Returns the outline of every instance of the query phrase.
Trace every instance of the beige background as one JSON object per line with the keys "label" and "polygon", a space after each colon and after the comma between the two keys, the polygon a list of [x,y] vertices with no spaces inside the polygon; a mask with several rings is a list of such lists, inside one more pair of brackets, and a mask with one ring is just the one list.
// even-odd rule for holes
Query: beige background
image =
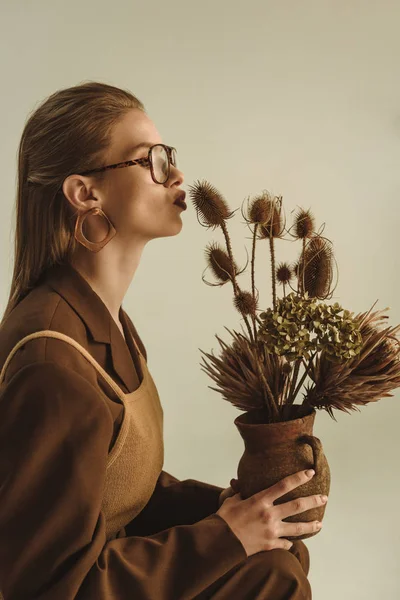
{"label": "beige background", "polygon": [[[30,2],[0,0],[1,127],[0,150],[2,185],[0,232],[1,287],[0,308],[4,311],[11,275],[12,235],[17,146],[27,114],[45,97],[56,90],[88,80],[97,80],[128,88],[142,100],[166,142],[177,147],[185,178],[184,189],[196,179],[206,178],[224,193],[232,208],[239,207],[244,198],[266,188],[283,195],[287,216],[298,205],[312,209],[319,224],[326,223],[325,233],[334,243],[341,276],[334,299],[355,312],[367,310],[377,298],[379,309],[390,305],[391,325],[399,322],[400,129],[399,36],[400,2],[390,1],[210,1],[128,2],[38,0]],[[166,457],[164,468],[180,478],[195,478],[227,487],[243,451],[243,443],[232,421],[240,412],[207,387],[214,384],[200,369],[200,349],[218,351],[214,333],[229,338],[223,326],[239,328],[239,319],[231,305],[232,289],[207,287],[201,280],[204,246],[213,239],[223,241],[220,232],[212,233],[199,225],[190,203],[180,235],[149,243],[124,304],[147,346],[150,366],[164,404]],[[332,470],[332,486],[322,532],[306,542],[311,552],[310,579],[315,600],[394,600],[400,596],[399,566],[399,443],[400,392],[350,415],[337,413],[337,424],[325,413],[317,413],[315,433],[321,439]],[[239,213],[229,224],[235,256],[244,265],[249,234]],[[256,274],[264,306],[271,303],[267,248],[260,246]],[[300,247],[282,242],[277,245],[277,258],[294,260]],[[174,352],[166,351],[173,339]],[[251,281],[242,275],[243,286]]]}

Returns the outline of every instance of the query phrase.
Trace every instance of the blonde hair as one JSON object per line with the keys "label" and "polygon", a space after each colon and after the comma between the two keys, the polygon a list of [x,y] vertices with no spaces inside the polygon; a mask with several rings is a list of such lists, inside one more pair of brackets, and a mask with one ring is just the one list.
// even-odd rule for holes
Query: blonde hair
{"label": "blonde hair", "polygon": [[[14,249],[14,266],[9,298],[2,320],[6,318],[13,309],[39,281],[48,268],[53,265],[69,262],[77,243],[74,237],[74,228],[69,207],[61,188],[64,180],[69,174],[82,172],[102,165],[102,158],[109,149],[112,126],[131,109],[136,108],[145,111],[144,106],[140,100],[128,91],[103,83],[89,81],[75,86],[57,91],[44,100],[30,115],[25,123],[18,150],[18,173],[16,199],[16,215]],[[104,172],[95,175],[100,179],[104,176]]]}

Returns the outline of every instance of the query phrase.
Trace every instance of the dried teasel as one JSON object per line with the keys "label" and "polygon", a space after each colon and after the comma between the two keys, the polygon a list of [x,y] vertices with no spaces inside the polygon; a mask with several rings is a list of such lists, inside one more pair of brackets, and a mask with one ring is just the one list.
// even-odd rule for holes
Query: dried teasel
{"label": "dried teasel", "polygon": [[315,219],[309,208],[307,211],[302,208],[300,208],[298,212],[295,216],[293,225],[290,229],[294,230],[291,235],[296,239],[303,239],[310,238],[315,232]]}
{"label": "dried teasel", "polygon": [[[219,267],[215,264],[211,265],[218,278],[222,278],[224,269],[229,279],[232,282],[235,299],[239,296],[239,287],[237,281],[238,274],[233,255],[231,242],[227,227],[226,220],[233,216],[236,211],[230,211],[228,205],[220,192],[208,182],[204,180],[195,182],[195,186],[190,186],[190,193],[195,207],[199,222],[199,215],[203,220],[202,225],[209,228],[213,228],[220,227],[225,238],[228,262],[219,251],[219,258],[223,259],[227,269]],[[247,328],[251,339],[253,335],[247,315],[248,314],[242,313]],[[239,311],[241,304],[240,299],[236,304]],[[220,252],[223,249],[219,248]],[[215,285],[222,285],[220,283]]]}
{"label": "dried teasel", "polygon": [[[256,247],[257,239],[260,239],[258,235],[258,228],[266,226],[270,223],[274,216],[274,212],[276,203],[274,198],[265,189],[262,194],[253,199],[247,209],[247,217],[244,213],[242,208],[242,214],[246,222],[249,226],[253,225],[252,230],[252,246],[251,269],[251,287],[253,300],[253,304],[256,308],[257,302],[256,298],[255,275],[255,267]],[[255,310],[250,313],[252,316],[253,328],[254,332],[253,335],[255,341],[257,337],[255,318]],[[273,256],[274,251],[273,246],[273,238],[269,238],[269,242],[272,247],[271,251]],[[272,272],[274,272],[274,260],[272,257]],[[264,239],[263,233],[261,239]],[[239,300],[237,296],[236,302]],[[275,294],[275,288],[273,293]]]}
{"label": "dried teasel", "polygon": [[234,299],[234,305],[237,310],[243,315],[255,315],[258,306],[257,303],[257,298],[254,298],[252,293],[245,291],[239,289]]}
{"label": "dried teasel", "polygon": [[269,196],[267,200],[269,207],[270,216],[268,221],[262,225],[261,225],[259,230],[258,239],[280,238],[284,232],[285,228],[282,217],[282,196],[276,197]]}
{"label": "dried teasel", "polygon": [[317,298],[322,300],[328,298],[332,293],[331,287],[333,278],[333,264],[334,258],[332,244],[328,239],[318,235],[316,235],[310,238],[298,263],[298,277],[300,284],[300,291],[307,292],[310,297]]}
{"label": "dried teasel", "polygon": [[283,262],[276,268],[276,279],[277,283],[283,286],[283,294],[286,295],[286,286],[291,284],[290,283],[293,278],[293,274],[290,267],[287,262]]}
{"label": "dried teasel", "polygon": [[274,206],[273,198],[266,190],[263,193],[255,197],[251,202],[248,208],[247,213],[246,221],[251,224],[262,225],[268,223],[271,219],[272,214]]}
{"label": "dried teasel", "polygon": [[261,225],[256,224],[254,228],[253,239],[252,277],[252,289],[254,289],[254,257],[256,240],[263,240],[268,239],[269,243],[271,266],[272,292],[273,300],[273,306],[276,307],[276,280],[275,275],[276,271],[275,262],[275,238],[281,238],[285,230],[285,225],[282,218],[282,196],[271,196],[268,192],[264,192],[266,210],[269,214],[269,218],[268,221]]}
{"label": "dried teasel", "polygon": [[217,227],[223,227],[225,221],[233,216],[236,211],[230,211],[228,204],[221,193],[212,185],[204,180],[202,181],[196,181],[193,186],[188,187],[190,196],[194,205],[199,223],[204,227],[214,229]]}
{"label": "dried teasel", "polygon": [[283,262],[279,264],[276,270],[276,278],[277,282],[281,285],[285,285],[289,284],[292,279],[293,275],[292,271],[290,267],[287,262]]}
{"label": "dried teasel", "polygon": [[206,262],[216,278],[223,284],[232,279],[239,274],[239,269],[234,260],[232,261],[227,252],[223,249],[219,243],[215,242],[212,242],[206,246],[205,252]]}

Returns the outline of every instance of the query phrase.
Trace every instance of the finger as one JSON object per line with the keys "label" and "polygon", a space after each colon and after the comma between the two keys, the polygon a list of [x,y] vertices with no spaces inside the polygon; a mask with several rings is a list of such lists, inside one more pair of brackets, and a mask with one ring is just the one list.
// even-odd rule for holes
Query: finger
{"label": "finger", "polygon": [[230,487],[225,490],[224,492],[224,496],[227,498],[232,496],[236,494],[235,490],[230,486]]}
{"label": "finger", "polygon": [[282,519],[287,517],[305,512],[313,508],[316,508],[322,506],[327,503],[326,502],[321,494],[311,496],[297,498],[285,503],[278,505],[273,509],[278,516]]}
{"label": "finger", "polygon": [[219,501],[222,502],[233,493],[233,490],[231,488],[227,488],[223,490],[222,491],[219,496]]}
{"label": "finger", "polygon": [[309,522],[300,522],[296,523],[286,522],[281,522],[279,530],[281,536],[286,536],[293,537],[316,532],[320,531],[322,527],[322,523],[315,521]]}
{"label": "finger", "polygon": [[293,542],[290,541],[285,539],[279,538],[273,542],[272,547],[269,543],[268,546],[264,548],[266,549],[264,550],[281,549],[289,550],[293,547]]}
{"label": "finger", "polygon": [[299,486],[304,484],[311,480],[314,473],[312,469],[312,475],[306,474],[306,471],[301,471],[286,477],[275,484],[274,485],[251,496],[252,499],[272,502]]}
{"label": "finger", "polygon": [[239,492],[239,483],[237,479],[232,478],[230,481],[230,485],[236,494],[237,493]]}

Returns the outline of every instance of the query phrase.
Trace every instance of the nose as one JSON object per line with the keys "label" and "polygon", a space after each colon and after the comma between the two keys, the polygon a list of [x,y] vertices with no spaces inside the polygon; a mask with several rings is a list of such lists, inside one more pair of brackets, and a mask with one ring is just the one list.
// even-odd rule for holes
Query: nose
{"label": "nose", "polygon": [[181,171],[176,167],[174,167],[171,163],[170,170],[170,174],[169,178],[165,184],[168,187],[174,187],[172,186],[178,187],[183,184],[184,179],[184,175],[182,171]]}

